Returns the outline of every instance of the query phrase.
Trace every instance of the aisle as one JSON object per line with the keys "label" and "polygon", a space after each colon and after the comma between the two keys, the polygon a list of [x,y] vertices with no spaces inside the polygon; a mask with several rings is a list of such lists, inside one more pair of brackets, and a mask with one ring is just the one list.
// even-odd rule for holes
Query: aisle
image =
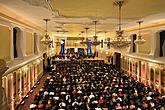
{"label": "aisle", "polygon": [[29,98],[26,98],[24,101],[26,102],[22,105],[19,105],[17,109],[15,110],[29,110],[29,107],[32,102],[33,102],[35,95],[39,93],[39,91],[42,87],[46,79],[49,74],[44,74],[46,75],[43,75],[41,79],[38,81],[40,82],[34,90],[33,88],[33,92],[29,94]]}

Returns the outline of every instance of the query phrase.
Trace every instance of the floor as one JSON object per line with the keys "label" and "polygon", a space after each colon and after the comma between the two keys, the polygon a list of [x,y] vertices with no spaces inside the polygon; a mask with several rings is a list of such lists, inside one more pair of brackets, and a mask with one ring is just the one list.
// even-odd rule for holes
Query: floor
{"label": "floor", "polygon": [[33,88],[33,92],[29,94],[29,98],[24,99],[24,103],[25,102],[22,106],[21,103],[17,108],[16,110],[29,110],[30,104],[32,103],[35,96],[35,95],[39,93],[40,88],[42,88],[43,84],[44,83],[46,79],[49,74],[44,74],[46,75],[43,75],[41,79],[38,81],[40,82],[34,90]]}

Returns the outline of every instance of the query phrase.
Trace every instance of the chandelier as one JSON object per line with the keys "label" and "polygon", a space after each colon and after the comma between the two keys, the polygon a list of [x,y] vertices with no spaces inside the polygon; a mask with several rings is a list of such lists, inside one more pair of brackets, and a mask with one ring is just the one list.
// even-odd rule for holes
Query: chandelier
{"label": "chandelier", "polygon": [[116,32],[116,38],[112,39],[110,42],[111,46],[116,49],[120,49],[128,47],[131,43],[131,40],[126,38],[125,39],[123,35],[124,33],[124,32],[121,28],[122,23],[121,22],[121,11],[122,5],[126,2],[123,0],[118,0],[113,3],[118,6],[119,6],[119,28]]}
{"label": "chandelier", "polygon": [[139,44],[140,45],[145,43],[147,41],[144,39],[142,39],[141,32],[141,23],[144,21],[140,21],[136,22],[139,24],[139,33],[138,38],[139,39],[135,40],[135,44]]}
{"label": "chandelier", "polygon": [[81,31],[81,36],[83,39],[78,43],[82,44],[83,47],[85,43],[84,42],[84,36],[83,35],[84,31]]}
{"label": "chandelier", "polygon": [[[79,43],[82,44],[88,44],[89,41],[88,36],[88,29],[90,28],[85,28],[86,32],[86,37],[84,41],[84,39]],[[83,37],[83,35],[84,31],[81,31]]]}
{"label": "chandelier", "polygon": [[94,39],[94,40],[91,44],[95,46],[99,45],[101,42],[97,40],[98,35],[97,37],[96,32],[96,25],[97,21],[93,21],[94,23],[94,27],[95,31],[94,32],[94,37],[93,35]]}
{"label": "chandelier", "polygon": [[94,37],[93,35],[94,41],[89,40],[87,36],[88,36],[88,29],[90,28],[85,28],[86,32],[86,36],[85,40],[83,40],[79,43],[82,44],[88,44],[88,42],[91,42],[92,45],[96,46],[100,44],[101,42],[97,40],[98,35],[97,37],[96,32],[96,25],[97,21],[93,21],[94,23]]}
{"label": "chandelier", "polygon": [[42,38],[41,42],[46,45],[50,45],[53,41],[50,37],[47,32],[48,32],[47,27],[47,22],[51,20],[49,19],[42,19],[44,20],[46,24],[46,28],[45,32],[46,32],[45,36]]}
{"label": "chandelier", "polygon": [[56,43],[55,41],[56,46],[60,46],[59,35],[59,31],[57,31],[57,38]]}
{"label": "chandelier", "polygon": [[107,38],[106,35],[107,32],[105,30],[105,40],[104,44],[107,44],[108,49],[110,49],[110,37]]}

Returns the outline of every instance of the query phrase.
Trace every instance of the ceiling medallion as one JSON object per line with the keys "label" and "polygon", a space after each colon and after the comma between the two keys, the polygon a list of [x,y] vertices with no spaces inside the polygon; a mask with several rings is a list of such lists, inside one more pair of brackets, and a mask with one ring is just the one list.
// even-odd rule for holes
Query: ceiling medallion
{"label": "ceiling medallion", "polygon": [[119,28],[116,32],[116,38],[115,38],[111,40],[110,39],[110,44],[113,48],[117,49],[121,49],[124,48],[129,47],[130,43],[131,45],[131,40],[127,38],[124,38],[123,33],[124,35],[124,32],[121,28],[122,23],[121,22],[121,18],[122,20],[121,15],[121,11],[122,5],[126,2],[123,0],[116,0],[114,3],[115,5],[119,7]]}
{"label": "ceiling medallion", "polygon": [[51,20],[49,19],[43,19],[46,23],[46,28],[45,32],[46,32],[45,36],[42,38],[41,42],[46,45],[50,45],[53,41],[50,37],[47,32],[48,32],[47,27],[47,22]]}
{"label": "ceiling medallion", "polygon": [[135,44],[136,44],[140,45],[145,43],[146,41],[146,40],[142,38],[141,33],[141,23],[144,21],[140,21],[136,22],[139,24],[139,33],[138,38],[139,39],[135,40]]}

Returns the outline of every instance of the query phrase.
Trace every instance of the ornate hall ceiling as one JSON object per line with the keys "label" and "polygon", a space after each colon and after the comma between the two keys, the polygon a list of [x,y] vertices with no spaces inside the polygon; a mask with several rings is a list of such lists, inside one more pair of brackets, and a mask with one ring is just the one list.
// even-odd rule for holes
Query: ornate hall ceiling
{"label": "ornate hall ceiling", "polygon": [[[111,32],[116,30],[118,25],[118,7],[117,7],[112,3],[116,0],[0,0],[0,5],[3,6],[17,14],[23,17],[44,29],[45,28],[45,24],[43,20],[44,18],[48,18],[52,20],[48,23],[48,31],[55,33],[56,33],[57,30],[62,31],[60,32],[67,31],[66,36],[78,36],[82,30],[83,32],[85,27],[89,27],[90,34],[92,34],[94,30],[94,26],[92,21],[97,20],[98,20],[97,28],[97,32],[99,33],[103,33],[104,31]],[[144,20],[144,23],[152,23],[156,21],[163,20],[164,20],[165,16],[165,1],[163,0],[126,0],[126,3],[122,8],[123,27],[133,26],[137,26],[136,22],[139,20]]]}

